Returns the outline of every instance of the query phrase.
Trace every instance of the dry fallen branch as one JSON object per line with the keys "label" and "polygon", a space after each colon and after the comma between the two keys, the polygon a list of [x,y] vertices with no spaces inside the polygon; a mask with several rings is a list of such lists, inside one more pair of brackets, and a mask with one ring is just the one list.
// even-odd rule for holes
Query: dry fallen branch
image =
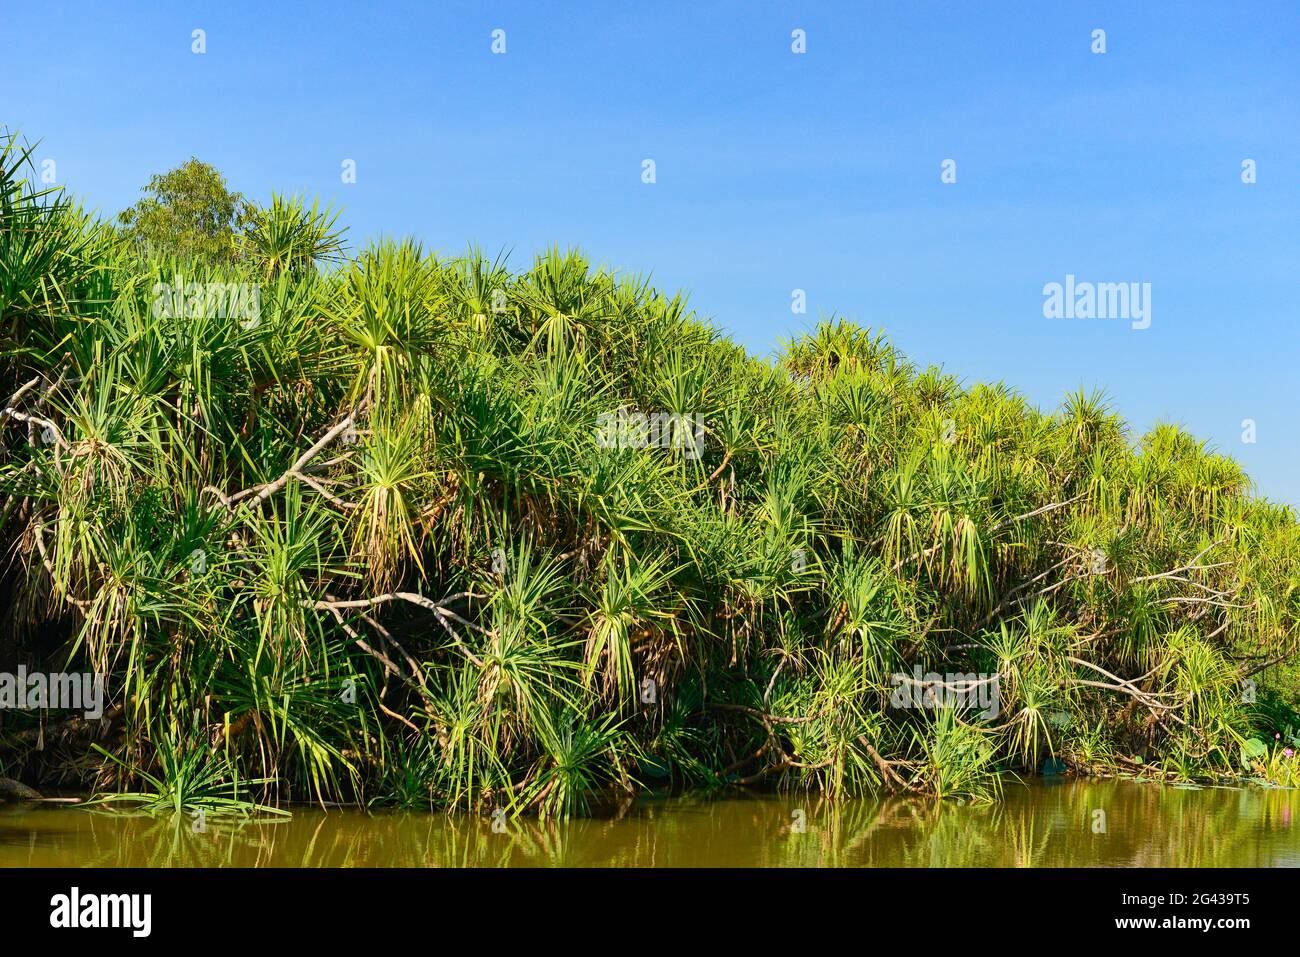
{"label": "dry fallen branch", "polygon": [[224,507],[231,511],[239,502],[246,502],[246,507],[255,507],[283,489],[291,479],[297,479],[308,484],[334,504],[346,509],[356,508],[338,499],[326,490],[315,480],[302,471],[326,448],[353,427],[364,408],[364,404],[334,425],[308,449],[276,480],[227,495],[213,485],[205,486],[204,490],[215,495]]}
{"label": "dry fallen branch", "polygon": [[992,535],[1020,522],[1073,504],[1086,497],[1084,493],[1063,501],[1049,504],[1020,515],[1007,519],[990,529],[989,534]]}
{"label": "dry fallen branch", "polygon": [[[338,612],[342,610],[368,608],[394,601],[406,601],[433,612],[438,622],[472,663],[479,667],[484,667],[484,662],[468,648],[447,622],[447,618],[458,622],[484,634],[492,633],[468,621],[443,605],[417,593],[407,592],[392,592],[370,598],[316,601],[311,605],[318,609]],[[469,593],[458,593],[446,597],[443,601],[450,601],[469,596]]]}

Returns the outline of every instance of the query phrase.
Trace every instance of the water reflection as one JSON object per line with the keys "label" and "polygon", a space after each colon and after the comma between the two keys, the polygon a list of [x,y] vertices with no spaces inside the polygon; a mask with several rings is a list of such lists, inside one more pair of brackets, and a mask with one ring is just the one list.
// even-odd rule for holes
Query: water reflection
{"label": "water reflection", "polygon": [[62,806],[0,805],[0,866],[497,866],[844,866],[1017,866],[1300,866],[1300,835],[1291,824],[1300,808],[1300,792],[1276,789],[1180,788],[1113,780],[1007,786],[1004,803],[986,808],[912,800],[832,802],[801,795],[643,799],[606,818],[565,822],[508,821],[504,833],[495,832],[490,818],[415,813],[298,809],[293,818],[229,824],[209,818],[205,832],[195,834],[189,817],[174,821]]}

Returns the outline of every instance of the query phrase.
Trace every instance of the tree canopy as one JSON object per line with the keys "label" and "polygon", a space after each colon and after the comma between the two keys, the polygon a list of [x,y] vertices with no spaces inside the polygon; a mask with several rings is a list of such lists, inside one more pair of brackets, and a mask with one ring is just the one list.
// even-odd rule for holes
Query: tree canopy
{"label": "tree canopy", "polygon": [[237,257],[237,234],[246,226],[253,214],[253,208],[240,194],[229,189],[224,176],[212,166],[193,157],[179,167],[151,178],[138,202],[119,214],[118,220],[128,234],[147,254],[174,257],[183,261],[230,263]]}

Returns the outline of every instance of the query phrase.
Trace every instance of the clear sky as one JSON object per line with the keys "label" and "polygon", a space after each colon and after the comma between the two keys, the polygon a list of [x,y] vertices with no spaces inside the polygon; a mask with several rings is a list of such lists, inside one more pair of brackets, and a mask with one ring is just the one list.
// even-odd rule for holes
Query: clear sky
{"label": "clear sky", "polygon": [[[593,259],[689,291],[693,306],[759,354],[832,312],[884,330],[919,364],[939,363],[965,381],[1006,380],[1048,410],[1076,386],[1104,387],[1136,429],[1176,420],[1242,462],[1266,496],[1300,505],[1300,255],[1300,4],[1290,2],[762,3],[346,2],[0,3],[0,122],[42,142],[37,156],[56,160],[57,178],[91,206],[112,214],[133,201],[148,178],[195,155],[225,172],[234,188],[263,201],[272,189],[313,194],[343,207],[353,246],[382,234],[413,235],[438,252],[510,249],[517,268],[550,243],[581,246]],[[1134,330],[1126,320],[1044,318],[1044,284],[1078,281],[1151,283],[1151,327]],[[807,290],[807,314],[791,314],[792,289]],[[806,30],[806,54],[791,52],[793,30]],[[341,183],[343,160],[356,161],[356,184]],[[941,183],[941,163],[956,161],[956,183]],[[1256,421],[1257,442],[1242,442],[1243,419]],[[642,182],[643,159],[655,160],[656,183]],[[206,53],[192,53],[194,29],[205,30]],[[1241,182],[1245,159],[1255,160],[1257,182]],[[491,51],[495,29],[505,30],[505,54]],[[1106,52],[1093,53],[1095,29],[1105,30]]]}

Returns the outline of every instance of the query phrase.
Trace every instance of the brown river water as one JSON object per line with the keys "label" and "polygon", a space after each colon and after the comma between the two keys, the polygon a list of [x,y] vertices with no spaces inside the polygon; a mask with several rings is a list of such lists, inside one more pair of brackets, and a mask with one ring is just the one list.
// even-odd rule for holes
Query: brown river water
{"label": "brown river water", "polygon": [[291,818],[242,821],[140,816],[70,805],[0,804],[0,867],[48,866],[511,867],[761,867],[774,866],[893,867],[1300,866],[1300,791],[1252,788],[1182,788],[1125,780],[1080,781],[1060,779],[1006,785],[1003,802],[989,807],[899,799],[830,802],[807,795],[642,798],[612,816],[565,821],[507,820],[435,813],[296,808]]}

